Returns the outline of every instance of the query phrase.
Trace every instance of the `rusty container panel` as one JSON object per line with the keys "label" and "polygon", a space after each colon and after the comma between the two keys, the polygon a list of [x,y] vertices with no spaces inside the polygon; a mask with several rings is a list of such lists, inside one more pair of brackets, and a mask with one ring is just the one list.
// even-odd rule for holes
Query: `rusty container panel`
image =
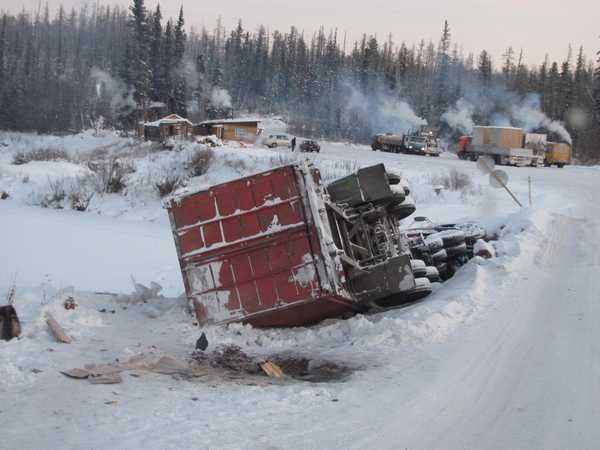
{"label": "rusty container panel", "polygon": [[519,128],[484,126],[475,126],[473,129],[473,137],[472,141],[473,145],[488,145],[500,148],[523,148],[523,130]]}
{"label": "rusty container panel", "polygon": [[226,323],[236,321],[248,322],[258,326],[293,326],[316,322],[356,308],[351,298],[332,291],[327,280],[327,255],[323,255],[321,240],[304,183],[306,179],[305,172],[292,165],[222,184],[203,191],[192,193],[170,201],[168,207],[187,296],[200,323]]}

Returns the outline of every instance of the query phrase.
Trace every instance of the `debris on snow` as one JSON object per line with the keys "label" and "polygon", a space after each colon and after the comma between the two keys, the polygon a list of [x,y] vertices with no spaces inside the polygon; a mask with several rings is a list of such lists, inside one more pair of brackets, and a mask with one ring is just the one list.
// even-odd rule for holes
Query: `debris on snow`
{"label": "debris on snow", "polygon": [[479,256],[485,259],[489,259],[495,256],[495,251],[493,245],[488,242],[482,239],[478,239],[475,243],[473,250],[475,256]]}
{"label": "debris on snow", "polygon": [[49,328],[52,333],[58,342],[68,344],[72,343],[72,339],[64,330],[51,314],[52,313],[46,312],[46,321]]}

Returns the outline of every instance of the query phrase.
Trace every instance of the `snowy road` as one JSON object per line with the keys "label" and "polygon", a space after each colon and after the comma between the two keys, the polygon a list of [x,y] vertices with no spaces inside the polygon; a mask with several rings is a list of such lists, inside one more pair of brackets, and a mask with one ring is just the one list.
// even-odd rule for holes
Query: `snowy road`
{"label": "snowy road", "polygon": [[[176,308],[160,316],[134,305],[113,315],[98,313],[99,307],[113,307],[107,298],[86,298],[72,315],[51,304],[67,328],[79,333],[71,346],[57,346],[48,338],[41,316],[26,316],[26,337],[0,345],[0,422],[8,448],[107,448],[186,449],[198,448],[399,449],[596,449],[600,440],[600,267],[600,203],[596,200],[600,169],[575,167],[562,169],[506,169],[517,196],[527,199],[527,177],[533,177],[533,208],[520,211],[503,192],[486,188],[460,203],[450,203],[451,197],[427,198],[419,212],[437,221],[482,216],[508,221],[508,234],[498,242],[504,256],[467,266],[428,299],[412,307],[368,318],[357,317],[308,329],[263,332],[242,327],[206,329],[210,342],[234,343],[259,354],[291,349],[361,366],[345,383],[290,383],[267,385],[182,381],[156,375],[129,378],[117,386],[94,386],[64,378],[58,370],[136,353],[152,345],[182,357],[188,353],[199,333],[186,315]],[[136,223],[7,205],[0,208],[0,226],[11,227],[13,238],[2,244],[18,267],[28,267],[32,275],[51,273],[62,283],[71,276],[80,279],[79,289],[94,289],[111,281],[111,273],[120,274],[112,286],[123,291],[131,267],[140,269],[140,280],[166,273],[164,282],[177,290],[176,267],[166,225]],[[325,144],[320,158],[358,161],[359,165],[383,162],[414,181],[454,168],[470,175],[478,185],[488,184],[473,164],[450,157],[431,158],[375,153],[360,147]],[[79,233],[97,237],[97,247],[85,250],[94,257],[83,270],[74,259],[79,254],[68,245]],[[15,252],[24,244],[33,253],[36,242],[46,245],[43,260]],[[52,255],[57,262],[70,257],[71,261],[52,268]],[[19,231],[20,219],[36,220]],[[108,271],[100,277],[89,276],[94,269]],[[118,253],[117,265],[105,262]],[[415,196],[430,195],[417,187]]]}
{"label": "snowy road", "polygon": [[[526,176],[532,176],[543,190],[550,212],[549,218],[539,217],[544,237],[525,248],[532,253],[520,255],[508,269],[508,276],[491,282],[486,291],[494,303],[488,312],[478,315],[477,321],[440,348],[431,349],[440,358],[426,371],[437,373],[433,380],[427,379],[415,387],[415,374],[411,373],[406,380],[401,376],[395,380],[400,385],[406,381],[412,392],[400,388],[398,397],[383,389],[380,398],[369,397],[369,403],[377,406],[377,427],[363,437],[354,436],[346,442],[353,447],[431,449],[469,449],[598,448],[600,430],[596,425],[600,420],[600,276],[599,238],[600,234],[600,210],[593,187],[599,185],[596,170],[571,169],[566,171],[525,169],[509,169],[512,180],[523,183]],[[560,204],[566,197],[569,204]]]}

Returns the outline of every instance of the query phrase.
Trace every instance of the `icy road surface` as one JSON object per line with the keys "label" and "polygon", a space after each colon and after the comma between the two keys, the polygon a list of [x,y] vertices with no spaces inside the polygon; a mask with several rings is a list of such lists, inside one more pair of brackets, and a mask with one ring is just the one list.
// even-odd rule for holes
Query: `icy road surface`
{"label": "icy road surface", "polygon": [[[471,263],[423,303],[381,315],[329,322],[309,329],[259,331],[240,326],[206,329],[210,344],[233,343],[256,355],[290,351],[347,363],[360,369],[344,382],[314,384],[297,382],[185,381],[159,375],[125,376],[122,384],[102,386],[64,378],[57,371],[131,356],[153,346],[180,357],[188,356],[199,333],[176,300],[129,305],[91,291],[126,292],[129,275],[142,282],[161,281],[173,296],[180,285],[167,223],[138,223],[77,213],[49,211],[0,202],[0,256],[5,284],[17,271],[25,282],[17,304],[24,318],[24,338],[0,344],[0,448],[31,449],[53,448],[236,449],[365,449],[596,449],[600,440],[600,304],[600,204],[597,199],[600,169],[575,167],[562,169],[506,168],[515,192],[526,204],[528,175],[533,179],[533,208],[519,210],[503,192],[484,188],[480,196],[462,203],[440,198],[415,186],[419,214],[441,221],[477,216],[508,225],[498,242],[499,258]],[[363,165],[383,162],[416,182],[432,173],[457,169],[484,183],[474,164],[451,157],[428,158],[371,152],[367,147],[324,144],[318,159],[354,160]],[[77,340],[69,346],[55,344],[48,335],[40,308],[51,311]],[[47,300],[68,285],[73,285],[80,306],[71,313]],[[41,287],[35,281],[41,276],[53,282]]]}

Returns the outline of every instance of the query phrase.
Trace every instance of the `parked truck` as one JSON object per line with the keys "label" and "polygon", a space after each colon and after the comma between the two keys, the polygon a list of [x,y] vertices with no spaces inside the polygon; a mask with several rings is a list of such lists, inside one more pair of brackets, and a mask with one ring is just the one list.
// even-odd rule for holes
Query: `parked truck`
{"label": "parked truck", "polygon": [[374,151],[378,150],[386,152],[399,153],[415,154],[427,156],[439,156],[440,151],[436,141],[430,133],[416,133],[400,134],[387,133],[375,135],[371,146]]}
{"label": "parked truck", "polygon": [[547,167],[554,165],[560,168],[571,163],[572,155],[572,150],[570,145],[566,143],[547,142],[546,147],[544,165]]}
{"label": "parked truck", "polygon": [[477,126],[473,128],[472,136],[460,136],[458,144],[458,158],[475,161],[481,156],[489,156],[493,158],[496,164],[503,165],[525,166],[536,165],[538,160],[531,148],[526,148],[525,139],[526,135],[522,129],[507,127]]}
{"label": "parked truck", "polygon": [[411,255],[407,237],[400,232],[399,221],[414,212],[414,206],[407,198],[407,191],[399,177],[388,174],[382,164],[366,168],[325,186],[317,169],[305,163],[286,166],[201,190],[183,193],[170,199],[167,204],[187,296],[199,323],[224,323],[239,321],[261,327],[294,326],[305,325],[325,319],[413,301],[431,292],[431,285],[422,261],[416,262]]}

